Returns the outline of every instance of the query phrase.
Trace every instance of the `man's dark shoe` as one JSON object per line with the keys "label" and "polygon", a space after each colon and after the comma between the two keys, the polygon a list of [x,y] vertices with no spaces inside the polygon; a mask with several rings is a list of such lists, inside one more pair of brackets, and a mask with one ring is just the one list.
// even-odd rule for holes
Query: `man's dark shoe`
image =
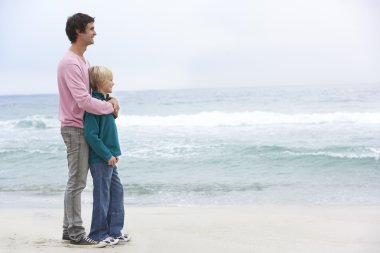
{"label": "man's dark shoe", "polygon": [[95,241],[90,238],[86,236],[84,236],[78,241],[71,240],[69,245],[73,247],[91,248],[100,248],[105,247],[108,245],[102,242]]}
{"label": "man's dark shoe", "polygon": [[62,236],[62,240],[66,241],[70,241],[71,240],[68,234],[63,234]]}

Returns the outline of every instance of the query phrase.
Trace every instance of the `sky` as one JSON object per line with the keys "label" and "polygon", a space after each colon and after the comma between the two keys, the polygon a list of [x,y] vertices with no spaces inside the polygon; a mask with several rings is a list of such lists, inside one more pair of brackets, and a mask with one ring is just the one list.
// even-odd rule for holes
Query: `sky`
{"label": "sky", "polygon": [[202,0],[181,1],[177,0],[128,0],[124,1],[74,0],[57,1],[45,0],[0,0],[0,95],[57,93],[56,69],[59,61],[71,45],[64,31],[67,17],[79,11],[95,17],[96,43],[88,47],[85,55],[92,65],[103,65],[112,69],[116,86],[113,90],[147,90],[228,87],[319,85],[317,86],[380,84],[380,1],[374,0]]}

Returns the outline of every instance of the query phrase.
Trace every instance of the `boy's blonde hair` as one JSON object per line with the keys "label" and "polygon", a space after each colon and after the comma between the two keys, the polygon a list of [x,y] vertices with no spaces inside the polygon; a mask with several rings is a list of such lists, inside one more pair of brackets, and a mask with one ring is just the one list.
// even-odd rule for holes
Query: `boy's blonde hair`
{"label": "boy's blonde hair", "polygon": [[94,66],[89,68],[89,72],[90,86],[92,90],[97,91],[98,91],[100,86],[104,83],[106,79],[111,78],[113,78],[113,75],[111,70],[106,67],[102,66]]}

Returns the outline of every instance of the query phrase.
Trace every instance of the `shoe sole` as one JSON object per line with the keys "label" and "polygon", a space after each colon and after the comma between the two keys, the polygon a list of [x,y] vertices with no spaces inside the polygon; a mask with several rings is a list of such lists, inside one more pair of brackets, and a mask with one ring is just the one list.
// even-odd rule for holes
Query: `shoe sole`
{"label": "shoe sole", "polygon": [[120,242],[118,239],[117,241],[111,242],[102,242],[108,246],[112,246],[116,245]]}
{"label": "shoe sole", "polygon": [[103,248],[107,246],[107,244],[102,244],[104,243],[100,244],[101,243],[94,245],[81,245],[73,244],[69,243],[68,245],[69,247],[78,248]]}
{"label": "shoe sole", "polygon": [[131,241],[131,239],[129,236],[128,240],[120,240],[119,238],[119,244],[122,244],[127,243]]}
{"label": "shoe sole", "polygon": [[108,243],[106,245],[107,247],[111,247],[119,244],[120,243],[116,243],[112,244]]}

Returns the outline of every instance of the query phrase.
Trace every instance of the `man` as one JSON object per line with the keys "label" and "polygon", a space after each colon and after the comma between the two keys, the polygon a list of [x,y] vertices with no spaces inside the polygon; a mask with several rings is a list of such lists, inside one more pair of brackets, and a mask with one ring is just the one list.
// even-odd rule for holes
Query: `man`
{"label": "man", "polygon": [[61,122],[61,134],[67,149],[68,171],[68,179],[65,192],[64,203],[63,240],[70,240],[71,245],[82,247],[104,247],[106,245],[93,240],[87,237],[82,223],[81,212],[81,194],[86,185],[87,176],[89,167],[88,164],[89,148],[84,138],[83,131],[84,111],[98,115],[114,113],[117,118],[119,107],[117,100],[113,98],[108,101],[101,101],[92,97],[90,91],[88,69],[90,65],[88,61],[84,58],[84,54],[88,46],[94,43],[94,36],[96,36],[94,25],[94,18],[82,13],[78,13],[68,18],[66,25],[66,34],[71,42],[71,46],[59,63],[57,76],[59,93],[59,118]]}

